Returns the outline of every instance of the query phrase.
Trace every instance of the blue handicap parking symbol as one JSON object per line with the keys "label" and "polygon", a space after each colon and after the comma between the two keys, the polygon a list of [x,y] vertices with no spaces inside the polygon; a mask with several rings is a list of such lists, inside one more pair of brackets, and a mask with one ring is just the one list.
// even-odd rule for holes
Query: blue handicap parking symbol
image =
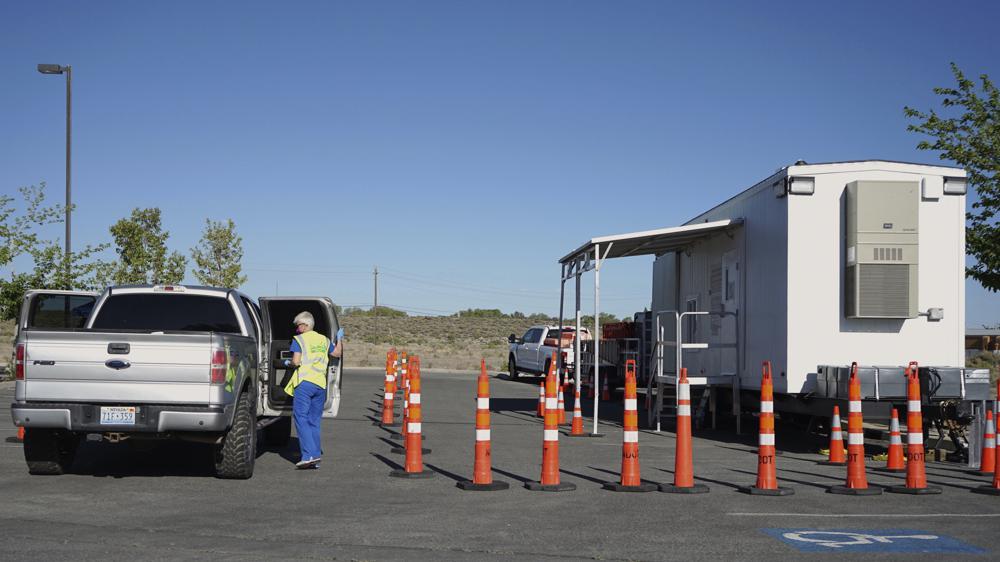
{"label": "blue handicap parking symbol", "polygon": [[792,529],[773,528],[761,530],[804,552],[830,552],[847,553],[870,552],[919,553],[951,553],[984,554],[985,550],[952,538],[934,533],[917,530],[903,529]]}

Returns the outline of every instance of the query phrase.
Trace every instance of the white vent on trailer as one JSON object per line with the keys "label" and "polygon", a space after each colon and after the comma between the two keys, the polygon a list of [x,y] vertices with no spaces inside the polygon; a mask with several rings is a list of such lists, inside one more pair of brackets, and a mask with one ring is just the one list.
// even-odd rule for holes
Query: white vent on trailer
{"label": "white vent on trailer", "polygon": [[855,181],[846,186],[846,217],[845,316],[852,318],[913,318],[917,317],[918,225],[919,183],[894,181]]}

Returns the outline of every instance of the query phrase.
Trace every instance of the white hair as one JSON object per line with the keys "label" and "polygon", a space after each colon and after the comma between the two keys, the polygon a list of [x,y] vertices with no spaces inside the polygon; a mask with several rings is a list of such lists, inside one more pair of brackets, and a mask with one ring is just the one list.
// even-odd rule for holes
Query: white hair
{"label": "white hair", "polygon": [[314,328],[315,324],[314,318],[312,314],[307,311],[303,311],[296,315],[293,321],[295,325],[305,324],[311,331]]}

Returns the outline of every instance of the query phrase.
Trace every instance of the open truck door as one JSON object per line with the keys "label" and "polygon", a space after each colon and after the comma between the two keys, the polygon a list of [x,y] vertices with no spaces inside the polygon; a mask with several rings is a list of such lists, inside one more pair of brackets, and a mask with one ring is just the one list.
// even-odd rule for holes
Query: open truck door
{"label": "open truck door", "polygon": [[[289,415],[292,409],[292,397],[284,392],[284,388],[295,369],[284,367],[283,362],[292,356],[290,348],[296,329],[292,321],[299,312],[308,311],[313,315],[316,324],[314,330],[332,340],[340,327],[333,301],[326,297],[260,297],[259,301],[261,310],[263,329],[263,364],[267,365],[268,374],[262,394],[266,399],[263,409],[265,415]],[[327,395],[323,415],[324,419],[338,416],[341,397],[342,372],[343,358],[330,357],[327,373]]]}

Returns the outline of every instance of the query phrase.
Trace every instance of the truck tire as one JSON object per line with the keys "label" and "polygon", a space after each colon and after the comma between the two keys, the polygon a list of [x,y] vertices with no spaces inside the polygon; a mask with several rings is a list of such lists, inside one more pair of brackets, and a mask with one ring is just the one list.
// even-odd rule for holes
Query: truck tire
{"label": "truck tire", "polygon": [[287,446],[290,440],[291,435],[292,421],[291,417],[282,417],[273,423],[267,426],[263,430],[263,439],[265,444],[270,447],[283,448]]}
{"label": "truck tire", "polygon": [[68,471],[72,464],[79,442],[79,437],[64,431],[48,429],[29,429],[25,435],[23,448],[25,458],[29,473],[35,475],[60,475]]}
{"label": "truck tire", "polygon": [[254,412],[254,401],[251,391],[247,390],[242,393],[237,403],[232,426],[223,438],[222,444],[217,447],[215,454],[215,470],[217,478],[228,479],[249,479],[253,474],[256,451],[256,422]]}
{"label": "truck tire", "polygon": [[512,380],[517,380],[519,375],[515,357],[513,354],[511,354],[508,361],[509,379]]}

